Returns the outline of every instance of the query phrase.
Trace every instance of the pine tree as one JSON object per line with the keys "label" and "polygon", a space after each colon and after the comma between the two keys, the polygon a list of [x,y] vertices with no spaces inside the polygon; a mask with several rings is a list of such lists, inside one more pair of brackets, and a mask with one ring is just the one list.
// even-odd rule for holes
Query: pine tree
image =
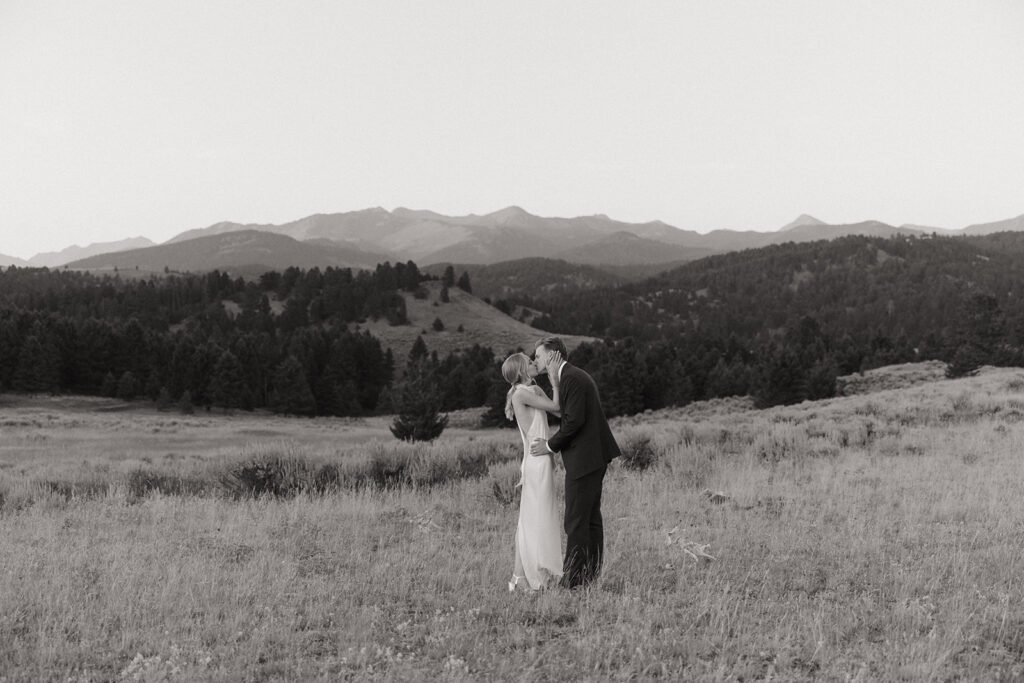
{"label": "pine tree", "polygon": [[418,336],[410,350],[408,357],[408,361],[410,365],[417,363],[428,355],[428,350],[422,336]]}
{"label": "pine tree", "polygon": [[500,376],[491,382],[488,390],[486,404],[488,409],[481,415],[480,424],[484,427],[516,428],[515,420],[510,421],[505,414],[505,408],[509,386]]}
{"label": "pine tree", "polygon": [[757,408],[765,408],[777,405],[786,405],[796,403],[806,398],[807,385],[803,359],[790,349],[775,349],[768,356],[758,370],[758,376],[751,391]]}
{"label": "pine tree", "polygon": [[996,298],[987,294],[975,293],[961,303],[957,317],[958,324],[955,331],[957,339],[955,352],[947,368],[947,377],[961,377],[974,371],[982,365],[999,363],[1000,342],[1004,339],[1006,323],[1004,314]]}
{"label": "pine tree", "polygon": [[157,400],[162,387],[160,380],[159,373],[156,368],[151,368],[143,390],[145,395],[152,400]]}
{"label": "pine tree", "polygon": [[183,414],[190,415],[194,413],[194,409],[190,391],[186,390],[181,394],[178,403],[178,408]]}
{"label": "pine tree", "polygon": [[0,385],[11,386],[17,363],[21,343],[17,324],[12,320],[7,320],[0,318]]}
{"label": "pine tree", "polygon": [[393,435],[399,439],[409,441],[431,441],[439,436],[447,426],[448,416],[439,414],[440,398],[429,371],[428,363],[422,360],[409,366],[405,384],[396,398],[397,414],[390,428]]}
{"label": "pine tree", "polygon": [[116,398],[123,400],[132,400],[137,395],[138,391],[137,381],[132,373],[126,370],[121,376],[117,383],[116,392]]}
{"label": "pine tree", "polygon": [[278,367],[274,374],[274,389],[271,396],[271,408],[277,412],[299,415],[313,415],[316,411],[316,405],[314,396],[311,390],[303,367],[296,357],[290,354]]}
{"label": "pine tree", "polygon": [[445,289],[446,289],[455,285],[455,278],[454,269],[452,265],[448,265],[445,269],[442,278],[442,283]]}
{"label": "pine tree", "polygon": [[432,324],[433,329],[439,332],[444,330],[444,324],[438,316]]}
{"label": "pine tree", "polygon": [[209,388],[209,394],[213,404],[225,408],[225,411],[242,406],[246,403],[243,396],[246,391],[243,368],[237,357],[230,351],[224,351],[218,360],[211,378]]}
{"label": "pine tree", "polygon": [[26,337],[22,345],[12,379],[13,388],[20,391],[37,392],[56,391],[59,387],[59,353],[45,331],[38,326],[39,334],[33,333]]}
{"label": "pine tree", "polygon": [[464,271],[460,277],[457,283],[457,287],[468,293],[472,293],[472,289],[468,272]]}
{"label": "pine tree", "polygon": [[114,376],[113,373],[109,371],[105,374],[101,388],[101,395],[111,398],[115,397],[117,390],[117,380]]}
{"label": "pine tree", "polygon": [[158,411],[164,411],[170,408],[172,402],[170,394],[166,387],[160,387],[156,400],[156,407]]}

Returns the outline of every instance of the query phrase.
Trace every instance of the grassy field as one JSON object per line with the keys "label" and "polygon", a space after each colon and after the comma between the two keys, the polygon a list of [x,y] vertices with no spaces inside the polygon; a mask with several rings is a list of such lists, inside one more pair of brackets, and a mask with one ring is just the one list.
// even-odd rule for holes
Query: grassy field
{"label": "grassy field", "polygon": [[[1024,607],[1022,603],[1024,382],[1022,369],[986,369],[974,378],[939,380],[759,412],[739,398],[616,420],[612,426],[630,458],[616,463],[606,479],[604,502],[608,558],[599,584],[587,592],[508,593],[517,506],[513,494],[518,464],[515,431],[473,430],[473,414],[454,415],[452,428],[431,446],[408,446],[391,440],[385,420],[306,420],[247,415],[176,415],[100,400],[0,396],[0,681],[209,680],[881,680],[1011,680],[1024,677]],[[271,494],[244,496],[244,484],[271,479],[284,483]]]}

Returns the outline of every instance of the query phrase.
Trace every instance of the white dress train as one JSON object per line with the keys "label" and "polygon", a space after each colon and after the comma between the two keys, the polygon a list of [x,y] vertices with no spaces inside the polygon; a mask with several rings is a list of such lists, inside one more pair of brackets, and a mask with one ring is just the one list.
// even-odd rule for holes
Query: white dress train
{"label": "white dress train", "polygon": [[[520,481],[522,486],[519,518],[515,539],[515,555],[513,576],[508,589],[513,592],[522,581],[532,590],[552,587],[556,584],[562,573],[561,518],[556,497],[553,456],[531,456],[530,445],[534,438],[548,439],[552,431],[547,424],[547,417],[544,411],[525,405],[516,408],[516,419],[524,447]],[[531,387],[520,385],[515,391],[534,391]]]}

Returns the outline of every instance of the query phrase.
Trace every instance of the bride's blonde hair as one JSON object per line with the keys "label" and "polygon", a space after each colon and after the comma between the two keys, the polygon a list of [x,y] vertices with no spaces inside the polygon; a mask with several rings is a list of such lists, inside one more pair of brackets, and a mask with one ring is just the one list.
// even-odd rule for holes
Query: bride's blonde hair
{"label": "bride's blonde hair", "polygon": [[504,360],[502,367],[502,375],[511,385],[506,397],[505,412],[507,419],[514,420],[514,411],[512,405],[512,396],[518,384],[523,383],[528,384],[532,383],[532,378],[530,378],[527,371],[530,361],[529,357],[522,352],[518,352],[511,355]]}

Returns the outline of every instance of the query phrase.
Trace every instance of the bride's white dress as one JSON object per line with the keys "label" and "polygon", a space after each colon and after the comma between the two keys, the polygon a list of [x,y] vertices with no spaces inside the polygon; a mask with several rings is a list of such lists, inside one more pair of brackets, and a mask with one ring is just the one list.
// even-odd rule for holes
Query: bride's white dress
{"label": "bride's white dress", "polygon": [[[525,405],[516,407],[516,419],[523,442],[523,459],[521,467],[521,498],[519,519],[515,539],[515,556],[513,578],[509,583],[509,589],[513,590],[522,582],[534,590],[553,586],[561,576],[562,560],[560,527],[561,522],[556,495],[553,456],[530,456],[530,444],[536,438],[546,439],[552,434],[544,411]],[[531,387],[519,386],[515,391],[532,391]]]}

